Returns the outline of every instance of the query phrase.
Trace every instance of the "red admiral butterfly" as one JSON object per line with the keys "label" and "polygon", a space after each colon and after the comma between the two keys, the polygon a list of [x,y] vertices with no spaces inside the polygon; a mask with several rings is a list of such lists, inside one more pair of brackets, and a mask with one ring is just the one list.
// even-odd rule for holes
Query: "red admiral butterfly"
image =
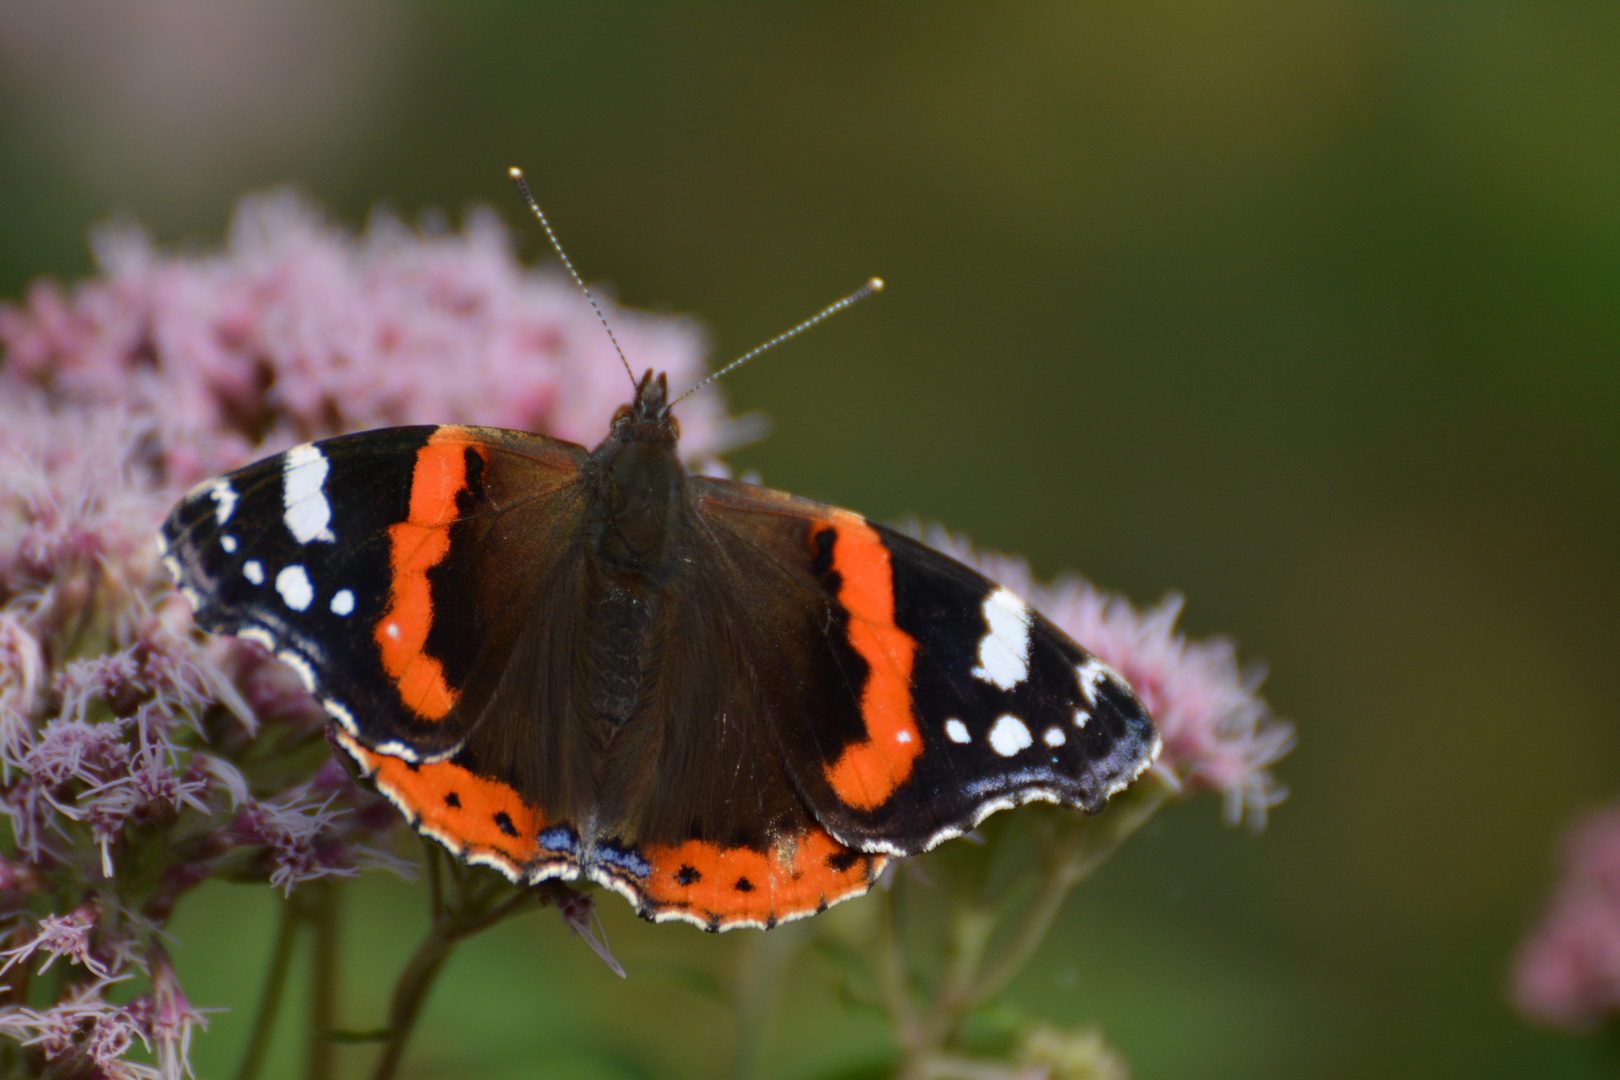
{"label": "red admiral butterfly", "polygon": [[469,862],[491,865],[515,882],[585,878],[618,891],[652,920],[683,919],[711,930],[778,924],[865,892],[889,856],[918,854],[970,829],[992,812],[1039,798],[1094,812],[1147,768],[1160,748],[1155,728],[1126,682],[1014,595],[955,560],[860,515],[755,485],[686,473],[664,376],[647,371],[595,450],[531,433],[464,426],[399,427],[308,443],[198,486],[174,508],[163,526],[164,561],[205,629],[257,641],[295,669],[336,722],[336,740],[417,828]]}

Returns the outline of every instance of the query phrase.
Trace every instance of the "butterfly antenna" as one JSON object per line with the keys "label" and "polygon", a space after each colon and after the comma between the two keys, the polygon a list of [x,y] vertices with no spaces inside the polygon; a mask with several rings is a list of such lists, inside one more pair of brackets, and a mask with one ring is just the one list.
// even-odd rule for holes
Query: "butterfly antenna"
{"label": "butterfly antenna", "polygon": [[542,226],[554,249],[595,312],[621,360],[633,386],[637,385],[636,380],[625,355],[601,309],[563,249],[547,219],[531,192],[521,169],[513,165],[509,170],[509,176],[513,179],[526,203]]}
{"label": "butterfly antenna", "polygon": [[670,408],[715,380],[758,355],[798,335],[837,313],[884,289],[882,278],[872,277],[862,287],[789,330],[776,336],[713,373],[670,402]]}

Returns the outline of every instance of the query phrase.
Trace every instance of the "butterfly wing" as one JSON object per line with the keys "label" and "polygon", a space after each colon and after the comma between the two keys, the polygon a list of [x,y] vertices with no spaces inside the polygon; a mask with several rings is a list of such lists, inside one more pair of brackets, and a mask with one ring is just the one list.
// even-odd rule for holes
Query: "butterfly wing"
{"label": "butterfly wing", "polygon": [[610,749],[601,801],[604,831],[622,838],[619,857],[587,869],[591,877],[624,893],[651,919],[682,918],[713,928],[774,924],[866,891],[887,854],[915,854],[969,829],[996,809],[1039,798],[1094,811],[1151,763],[1159,747],[1153,725],[1126,683],[1020,600],[959,562],[851,513],[749,485],[693,477],[694,523],[683,584],[668,590],[650,653],[655,659],[636,714]]}
{"label": "butterfly wing", "polygon": [[205,629],[258,641],[296,669],[347,733],[368,748],[412,762],[441,760],[456,752],[483,716],[538,581],[568,575],[578,562],[579,471],[587,453],[578,446],[528,434],[481,428],[439,426],[386,429],[306,444],[198,486],[175,507],[162,528],[166,564]]}
{"label": "butterfly wing", "polygon": [[910,855],[969,830],[993,811],[1039,798],[1094,812],[1153,763],[1160,739],[1144,708],[1124,680],[1016,596],[956,560],[856,514],[748,485],[698,478],[697,506],[724,548],[751,551],[754,564],[772,571],[754,578],[755,610],[768,613],[771,627],[792,626],[790,638],[756,632],[758,666],[783,670],[757,687],[737,686],[730,709],[751,709],[768,723],[796,786],[822,825],[838,840],[858,850]]}

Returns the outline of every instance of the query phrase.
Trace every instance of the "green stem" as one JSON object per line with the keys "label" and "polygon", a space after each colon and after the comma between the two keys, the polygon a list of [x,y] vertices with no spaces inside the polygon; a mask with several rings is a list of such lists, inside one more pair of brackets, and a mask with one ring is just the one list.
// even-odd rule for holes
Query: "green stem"
{"label": "green stem", "polygon": [[387,1037],[372,1074],[373,1080],[390,1080],[395,1075],[428,994],[440,970],[457,943],[509,917],[536,906],[540,900],[533,890],[521,890],[497,905],[494,900],[508,890],[508,885],[485,870],[452,864],[448,873],[455,885],[455,899],[445,904],[440,893],[441,877],[438,866],[430,870],[432,925],[397,979],[390,1004]]}
{"label": "green stem", "polygon": [[903,1055],[901,1080],[924,1080],[971,1076],[976,1065],[944,1052],[971,1010],[1005,988],[1030,960],[1050,930],[1068,895],[1159,809],[1172,793],[1164,783],[1150,776],[1110,802],[1098,816],[1063,820],[1044,851],[1043,869],[1034,898],[1025,905],[1010,938],[992,958],[989,947],[1003,910],[977,890],[952,913],[950,962],[924,1016],[906,1023],[895,1017]]}
{"label": "green stem", "polygon": [[276,939],[249,1042],[237,1072],[237,1080],[255,1080],[266,1055],[284,993],[288,971],[301,918],[299,900],[290,898],[283,902]]}
{"label": "green stem", "polygon": [[312,987],[307,1076],[312,1080],[330,1080],[335,1074],[336,1045],[327,1037],[337,1026],[336,1012],[338,1004],[339,890],[336,883],[330,880],[319,880],[305,886],[312,891],[309,915],[313,930]]}
{"label": "green stem", "polygon": [[782,972],[808,938],[810,930],[804,920],[780,926],[768,931],[751,932],[751,939],[746,941],[736,983],[734,1004],[738,1023],[738,1033],[730,1071],[731,1080],[750,1080],[760,1074],[768,1046]]}
{"label": "green stem", "polygon": [[425,862],[428,880],[430,900],[430,918],[436,922],[442,918],[444,911],[442,856],[437,844],[427,843],[425,847]]}
{"label": "green stem", "polygon": [[1035,897],[1022,918],[1014,934],[993,962],[979,973],[969,996],[968,1006],[997,994],[1022,970],[1046,936],[1069,893],[1101,865],[1164,804],[1171,794],[1169,787],[1151,775],[1112,802],[1099,816],[1078,823],[1078,827],[1061,842],[1049,861],[1048,870]]}
{"label": "green stem", "polygon": [[896,1040],[901,1050],[902,1064],[896,1080],[911,1080],[922,1075],[919,1070],[925,1059],[930,1033],[918,1013],[903,939],[898,926],[898,915],[905,889],[905,876],[897,872],[889,891],[881,894],[874,946],[874,972],[877,988],[896,1031]]}
{"label": "green stem", "polygon": [[457,941],[443,922],[433,926],[415,951],[397,980],[389,1011],[388,1037],[373,1072],[373,1080],[390,1080],[396,1071],[431,984]]}

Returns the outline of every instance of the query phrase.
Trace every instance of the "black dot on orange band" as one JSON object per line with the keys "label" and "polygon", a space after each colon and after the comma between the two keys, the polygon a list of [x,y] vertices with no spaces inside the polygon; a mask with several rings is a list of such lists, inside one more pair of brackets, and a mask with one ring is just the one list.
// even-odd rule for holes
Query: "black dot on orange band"
{"label": "black dot on orange band", "polygon": [[519,835],[517,830],[508,814],[504,811],[498,811],[494,816],[494,820],[499,829],[506,835],[514,838]]}
{"label": "black dot on orange band", "polygon": [[697,869],[689,865],[682,865],[674,877],[681,886],[689,886],[701,882],[702,875]]}
{"label": "black dot on orange band", "polygon": [[754,886],[747,877],[739,877],[734,886],[737,891],[742,892],[753,892]]}
{"label": "black dot on orange band", "polygon": [[457,793],[453,791],[448,793],[444,797],[444,801],[446,805],[452,808],[460,808],[461,802]]}
{"label": "black dot on orange band", "polygon": [[831,869],[840,874],[849,870],[861,857],[861,853],[846,849],[828,855],[825,860],[826,865]]}

